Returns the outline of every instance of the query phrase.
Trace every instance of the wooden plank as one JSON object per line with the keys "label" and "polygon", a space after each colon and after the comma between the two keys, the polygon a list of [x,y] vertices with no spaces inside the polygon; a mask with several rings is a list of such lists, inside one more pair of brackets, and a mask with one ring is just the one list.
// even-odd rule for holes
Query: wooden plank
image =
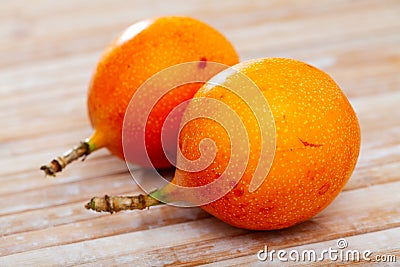
{"label": "wooden plank", "polygon": [[69,184],[74,184],[79,187],[86,187],[85,181],[90,180],[100,183],[104,182],[104,180],[112,181],[117,178],[124,181],[120,186],[130,186],[134,184],[133,180],[128,173],[126,164],[122,161],[109,155],[103,157],[96,155],[96,157],[84,163],[79,162],[67,169],[55,179],[52,177],[45,177],[44,173],[40,171],[38,165],[33,169],[12,175],[7,176],[8,179],[2,179],[2,188],[0,188],[0,198],[8,195],[23,196],[27,193],[34,194],[35,191],[38,195],[43,190],[45,191],[54,186],[67,188]]}
{"label": "wooden plank", "polygon": [[[45,69],[41,71],[30,74],[30,82],[11,84],[16,77],[8,77],[13,75],[6,71],[0,76],[4,84],[8,83],[6,90],[2,90],[2,97],[5,101],[1,103],[4,111],[0,116],[5,127],[10,123],[7,119],[10,115],[19,116],[30,115],[30,119],[36,114],[27,114],[21,113],[24,109],[19,110],[9,109],[17,103],[22,107],[29,107],[33,111],[39,109],[40,116],[47,106],[42,104],[43,92],[46,96],[46,102],[50,102],[66,98],[70,99],[54,110],[53,118],[57,116],[62,116],[61,112],[65,112],[65,108],[71,105],[77,108],[74,113],[74,116],[67,119],[73,119],[77,116],[86,117],[86,90],[89,79],[89,75],[94,67],[95,63],[93,59],[93,65],[77,66],[81,71],[88,73],[85,75],[73,75],[67,79],[63,78],[56,80],[60,74],[71,72],[71,67],[66,66],[59,70],[54,70],[50,71]],[[361,61],[359,67],[355,68],[355,62],[345,64],[341,62],[343,58],[349,58],[347,54],[338,54],[338,51],[333,50],[326,50],[319,53],[312,52],[313,56],[304,56],[311,53],[307,51],[300,50],[290,56],[313,63],[327,69],[340,84],[344,83],[343,90],[351,96],[364,96],[372,93],[372,90],[379,89],[380,93],[394,91],[400,82],[400,78],[396,75],[396,66],[400,66],[400,61],[395,58],[400,56],[400,52],[386,49],[387,44],[382,43],[378,46],[368,48],[376,50],[384,49],[385,54],[380,54],[381,59],[369,59],[368,56],[369,51],[357,51],[365,61]],[[370,79],[372,75],[384,76],[386,78],[381,80]],[[353,80],[357,80],[359,84],[347,84]],[[26,70],[22,70],[20,74],[15,74],[15,76],[21,75]],[[44,79],[35,80],[38,76]],[[47,82],[38,82],[46,79]],[[347,50],[352,49],[351,45]],[[400,38],[396,42],[400,42]]]}
{"label": "wooden plank", "polygon": [[[242,53],[241,43],[251,44],[255,48],[253,43],[260,44],[265,51],[280,51],[291,48],[308,45],[319,46],[327,42],[341,42],[353,38],[357,38],[392,27],[398,27],[399,23],[396,16],[400,7],[396,1],[388,1],[384,3],[369,1],[363,4],[359,2],[337,1],[336,5],[329,3],[332,8],[327,8],[326,3],[309,2],[306,10],[300,8],[307,4],[294,1],[289,4],[254,2],[255,6],[251,6],[251,13],[257,11],[258,16],[249,16],[255,18],[246,23],[242,24],[243,18],[238,17],[238,11],[243,12],[242,16],[246,19],[246,12],[249,8],[246,3],[235,2],[229,5],[215,3],[215,6],[204,6],[198,1],[185,4],[180,3],[173,6],[176,8],[173,13],[190,15],[208,21],[214,12],[224,9],[225,14],[223,18],[219,15],[212,16],[212,21],[216,27],[220,26],[238,47]],[[69,20],[70,15],[63,10],[64,5],[48,5],[54,9],[53,16],[43,17],[36,19],[29,14],[22,14],[22,22],[13,20],[17,26],[11,24],[6,32],[12,37],[9,42],[5,43],[3,61],[7,65],[11,62],[35,61],[39,58],[64,57],[73,53],[86,52],[101,49],[124,27],[133,21],[149,16],[166,15],[162,9],[151,10],[148,6],[135,5],[133,2],[130,8],[124,3],[125,8],[121,11],[117,3],[99,10],[89,9],[71,10],[74,14],[74,20]],[[261,23],[260,18],[265,18],[265,12],[269,10],[275,10],[267,20],[263,20],[265,24]],[[20,53],[17,58],[8,56],[13,49],[18,49]],[[112,21],[107,19],[112,11],[119,13]],[[29,31],[26,27],[33,27],[28,22],[35,23],[35,31]],[[196,7],[211,15],[199,14]],[[56,45],[61,41],[69,44],[65,46]],[[57,32],[50,30],[57,24]],[[363,21],[363,28],[356,22]],[[132,8],[139,12],[132,13]],[[259,36],[267,36],[260,40]],[[296,32],[292,29],[301,29]],[[68,24],[62,22],[67,20]],[[385,20],[380,19],[385,16]]]}
{"label": "wooden plank", "polygon": [[[74,264],[94,261],[98,258],[108,257],[117,251],[129,253],[136,251],[145,251],[154,248],[166,247],[172,244],[183,244],[202,239],[214,239],[229,234],[233,235],[245,231],[232,227],[228,227],[221,222],[217,222],[212,219],[205,219],[197,221],[158,228],[130,233],[71,244],[58,246],[20,253],[7,256],[0,258],[2,266],[7,266],[11,264],[15,264],[52,265]],[[210,225],[212,222],[212,229],[202,228],[202,224]],[[17,263],[12,258],[18,258]],[[113,244],[111,249],[108,244]],[[185,235],[179,234],[184,231]],[[147,242],[153,240],[157,242]]]}
{"label": "wooden plank", "polygon": [[[399,41],[398,28],[391,32],[379,33],[361,38],[344,42],[328,44],[316,47],[297,47],[290,51],[275,53],[266,51],[261,53],[264,49],[257,50],[253,49],[244,54],[243,59],[264,56],[282,56],[296,58],[307,61],[330,72],[335,79],[341,82],[358,81],[353,86],[344,84],[343,89],[354,95],[365,95],[378,87],[380,92],[387,91],[387,87],[394,86],[386,80],[392,80],[395,84],[400,82],[395,70],[399,63],[399,52],[396,45]],[[48,60],[28,62],[17,66],[4,68],[0,75],[0,93],[3,99],[9,101],[1,104],[11,107],[11,101],[17,101],[22,104],[33,104],[43,96],[39,93],[45,93],[49,100],[58,95],[67,93],[78,98],[86,95],[86,89],[92,72],[98,59],[100,51],[84,54],[72,55],[67,58],[55,58]],[[385,76],[385,79],[371,79],[370,74],[377,76]],[[386,85],[377,87],[372,82],[386,82]],[[13,82],[22,76],[27,77],[23,81]],[[361,87],[370,89],[361,91],[356,89]],[[371,51],[382,51],[379,53],[371,53]]]}
{"label": "wooden plank", "polygon": [[131,179],[129,173],[122,174],[118,174],[110,177],[97,177],[76,182],[71,182],[61,186],[56,182],[51,183],[48,181],[46,186],[32,190],[28,190],[20,194],[8,194],[0,196],[0,201],[5,201],[1,203],[12,203],[12,205],[3,205],[0,211],[0,215],[10,214],[37,209],[43,209],[72,202],[82,201],[83,204],[92,194],[96,194],[104,195],[105,193],[114,194],[128,193],[137,194],[141,192]]}
{"label": "wooden plank", "polygon": [[[14,216],[15,218],[6,230],[10,233],[3,237],[0,246],[0,256],[10,255],[37,249],[74,243],[106,237],[120,235],[126,233],[140,232],[151,229],[195,221],[204,219],[210,217],[210,215],[198,208],[194,208],[186,209],[166,206],[162,208],[158,207],[139,212],[131,213],[123,213],[112,215],[106,214],[96,215],[83,209],[83,205],[80,203],[63,207],[55,207],[47,211],[44,219],[43,213],[23,214],[29,216]],[[22,220],[24,219],[28,220],[28,222]]]}
{"label": "wooden plank", "polygon": [[[218,262],[218,266],[266,266],[300,266],[304,265],[311,266],[326,266],[332,264],[343,266],[351,266],[355,265],[364,266],[398,266],[400,259],[400,246],[397,241],[400,240],[400,227],[348,237],[344,238],[347,241],[348,247],[344,249],[339,249],[337,245],[338,239],[287,248],[283,250],[290,254],[291,249],[301,253],[307,250],[316,252],[317,260],[313,261],[307,260],[301,260],[301,255],[298,260],[291,260],[288,254],[282,257],[287,259],[287,261],[280,261],[275,253],[273,261],[269,258],[264,261],[258,260],[256,253],[252,255],[236,258]],[[323,254],[323,250],[328,250],[330,248],[339,252],[332,254],[332,261],[327,253]],[[366,255],[367,260],[363,260],[363,253],[367,250],[372,251],[371,255]],[[354,251],[359,256],[352,256],[355,254],[349,254],[350,250]],[[272,247],[267,249],[270,251],[275,248]],[[212,266],[212,264],[205,264],[204,266]],[[292,258],[296,259],[295,253]],[[262,246],[260,250],[265,249]],[[395,256],[393,258],[387,256]],[[308,259],[307,255],[305,258]]]}
{"label": "wooden plank", "polygon": [[[327,209],[311,220],[291,228],[277,231],[266,231],[262,232],[241,230],[227,225],[214,218],[211,218],[136,232],[95,239],[81,242],[26,251],[17,254],[13,254],[0,258],[3,265],[16,264],[23,265],[29,262],[35,265],[58,265],[67,263],[72,265],[95,262],[107,265],[116,264],[121,256],[127,264],[139,262],[158,267],[162,264],[198,264],[224,260],[230,258],[254,254],[268,242],[273,248],[278,249],[297,246],[311,242],[325,241],[343,237],[388,229],[400,226],[400,206],[392,204],[400,202],[400,182],[396,182],[342,193]],[[102,230],[103,225],[88,225],[89,228],[96,227]],[[55,236],[62,235],[64,232],[54,231]],[[19,236],[29,235],[31,233],[20,233]],[[103,231],[94,231],[93,234],[98,234]],[[82,234],[86,231],[82,228]]]}

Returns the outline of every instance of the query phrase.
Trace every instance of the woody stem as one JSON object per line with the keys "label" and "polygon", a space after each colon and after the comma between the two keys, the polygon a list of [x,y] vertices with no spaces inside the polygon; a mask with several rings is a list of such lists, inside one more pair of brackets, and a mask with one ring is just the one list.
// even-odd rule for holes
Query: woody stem
{"label": "woody stem", "polygon": [[106,195],[103,197],[93,197],[85,206],[86,209],[93,210],[99,212],[108,212],[112,213],[117,212],[124,210],[128,210],[143,209],[148,208],[152,206],[163,204],[165,204],[149,195],[140,194],[136,196],[111,196]]}
{"label": "woody stem", "polygon": [[70,163],[82,157],[89,155],[92,151],[90,148],[90,144],[89,143],[85,141],[86,142],[81,142],[80,145],[70,150],[63,155],[52,160],[48,165],[44,165],[39,168],[44,171],[46,175],[53,176],[58,172],[60,172]]}

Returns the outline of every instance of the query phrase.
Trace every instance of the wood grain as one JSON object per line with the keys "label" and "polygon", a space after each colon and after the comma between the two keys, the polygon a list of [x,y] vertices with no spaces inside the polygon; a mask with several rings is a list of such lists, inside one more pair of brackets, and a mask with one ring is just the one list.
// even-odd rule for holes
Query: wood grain
{"label": "wood grain", "polygon": [[[203,264],[215,266],[264,266],[268,263],[258,261],[256,253],[266,245],[272,249],[298,250],[313,249],[320,251],[335,246],[337,238],[347,238],[349,249],[370,250],[376,255],[395,255],[398,263],[384,263],[395,266],[400,262],[400,116],[400,19],[400,2],[396,0],[280,1],[163,1],[159,0],[139,1],[59,1],[41,0],[37,1],[15,0],[2,5],[0,15],[0,266],[190,266]],[[111,215],[88,212],[82,206],[92,195],[138,193],[141,189],[134,184],[124,163],[104,150],[95,153],[84,162],[77,162],[70,166],[56,179],[46,179],[37,168],[55,155],[66,151],[92,132],[86,111],[86,90],[93,70],[102,49],[130,23],[144,18],[171,14],[193,16],[212,25],[224,33],[236,47],[242,60],[258,57],[289,57],[306,61],[328,72],[340,85],[355,109],[360,121],[362,136],[361,152],[355,172],[341,194],[328,208],[307,222],[285,230],[261,232],[248,231],[231,227],[197,208],[188,209],[162,206],[143,211]],[[290,262],[285,264],[318,266],[333,264],[329,259],[321,262]],[[341,265],[383,265],[383,263],[365,262],[340,262]],[[267,264],[282,265],[279,260]]]}

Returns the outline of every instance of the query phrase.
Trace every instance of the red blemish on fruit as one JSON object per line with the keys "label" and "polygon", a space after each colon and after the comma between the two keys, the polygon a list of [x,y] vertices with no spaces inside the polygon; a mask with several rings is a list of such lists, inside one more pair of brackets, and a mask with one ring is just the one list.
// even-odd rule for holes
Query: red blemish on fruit
{"label": "red blemish on fruit", "polygon": [[206,67],[207,63],[207,59],[206,57],[202,57],[201,56],[200,61],[198,64],[198,68],[200,69],[204,69]]}
{"label": "red blemish on fruit", "polygon": [[242,189],[235,189],[233,193],[234,193],[235,197],[239,197],[243,195],[244,194],[244,190]]}
{"label": "red blemish on fruit", "polygon": [[299,138],[300,142],[301,141],[304,146],[317,147],[319,147],[323,145],[321,144],[317,144],[309,143],[305,141],[303,141],[303,140]]}
{"label": "red blemish on fruit", "polygon": [[326,184],[322,186],[318,191],[319,195],[321,195],[325,194],[328,190],[330,186],[329,184]]}
{"label": "red blemish on fruit", "polygon": [[270,207],[263,207],[259,209],[259,212],[263,213],[267,213],[268,212],[274,208],[273,206],[268,206]]}
{"label": "red blemish on fruit", "polygon": [[307,171],[307,177],[312,181],[315,179],[316,175],[316,171],[312,169],[311,169]]}

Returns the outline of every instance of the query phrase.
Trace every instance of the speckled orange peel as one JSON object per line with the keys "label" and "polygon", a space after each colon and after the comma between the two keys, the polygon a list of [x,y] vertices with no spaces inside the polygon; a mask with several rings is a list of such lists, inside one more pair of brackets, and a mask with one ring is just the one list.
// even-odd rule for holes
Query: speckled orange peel
{"label": "speckled orange peel", "polygon": [[[132,96],[142,83],[154,74],[170,66],[185,62],[200,61],[199,68],[204,68],[208,61],[221,63],[231,66],[239,62],[238,56],[232,44],[219,32],[205,23],[189,17],[182,17],[170,16],[144,20],[130,26],[112,43],[105,50],[101,56],[90,83],[87,103],[90,120],[95,132],[78,146],[63,155],[52,160],[50,164],[40,167],[46,174],[53,176],[64,169],[70,162],[86,156],[98,149],[105,147],[113,154],[123,159],[121,132],[125,110]],[[180,103],[191,98],[202,85],[198,83],[178,87],[165,96],[155,107],[149,119],[149,127],[147,127],[146,138],[148,142],[147,151],[154,166],[158,168],[167,168],[172,166],[164,155],[161,144],[160,138],[163,121],[171,110]],[[133,164],[144,165],[141,155],[145,152],[138,151],[136,158],[131,159]]]}
{"label": "speckled orange peel", "polygon": [[[352,174],[358,158],[360,146],[360,129],[357,117],[348,100],[339,87],[329,75],[310,65],[293,59],[275,58],[262,58],[239,63],[233,67],[251,78],[258,86],[269,103],[276,126],[276,151],[272,166],[265,180],[257,190],[250,192],[249,187],[254,171],[255,162],[259,153],[260,142],[257,134],[249,135],[251,154],[245,173],[233,189],[222,197],[208,204],[200,207],[225,222],[237,227],[256,230],[269,230],[289,227],[309,219],[327,207],[340,192]],[[230,156],[230,140],[221,127],[217,136],[215,131],[220,125],[214,121],[200,118],[183,126],[179,136],[179,146],[183,155],[192,160],[199,156],[198,144],[204,138],[212,138],[218,148],[215,160],[204,171],[192,172],[176,170],[172,183],[188,187],[199,186],[215,181],[226,166],[227,160]],[[129,197],[120,196],[103,198],[95,197],[86,205],[88,209],[111,212],[138,208],[142,209],[149,206],[161,204],[156,198],[161,189],[151,194]],[[195,94],[194,99],[203,97],[217,99],[234,108],[250,130],[256,124],[255,118],[250,115],[245,103],[232,94],[222,83],[206,90],[202,88]],[[230,72],[226,71],[221,72],[229,78]]]}

